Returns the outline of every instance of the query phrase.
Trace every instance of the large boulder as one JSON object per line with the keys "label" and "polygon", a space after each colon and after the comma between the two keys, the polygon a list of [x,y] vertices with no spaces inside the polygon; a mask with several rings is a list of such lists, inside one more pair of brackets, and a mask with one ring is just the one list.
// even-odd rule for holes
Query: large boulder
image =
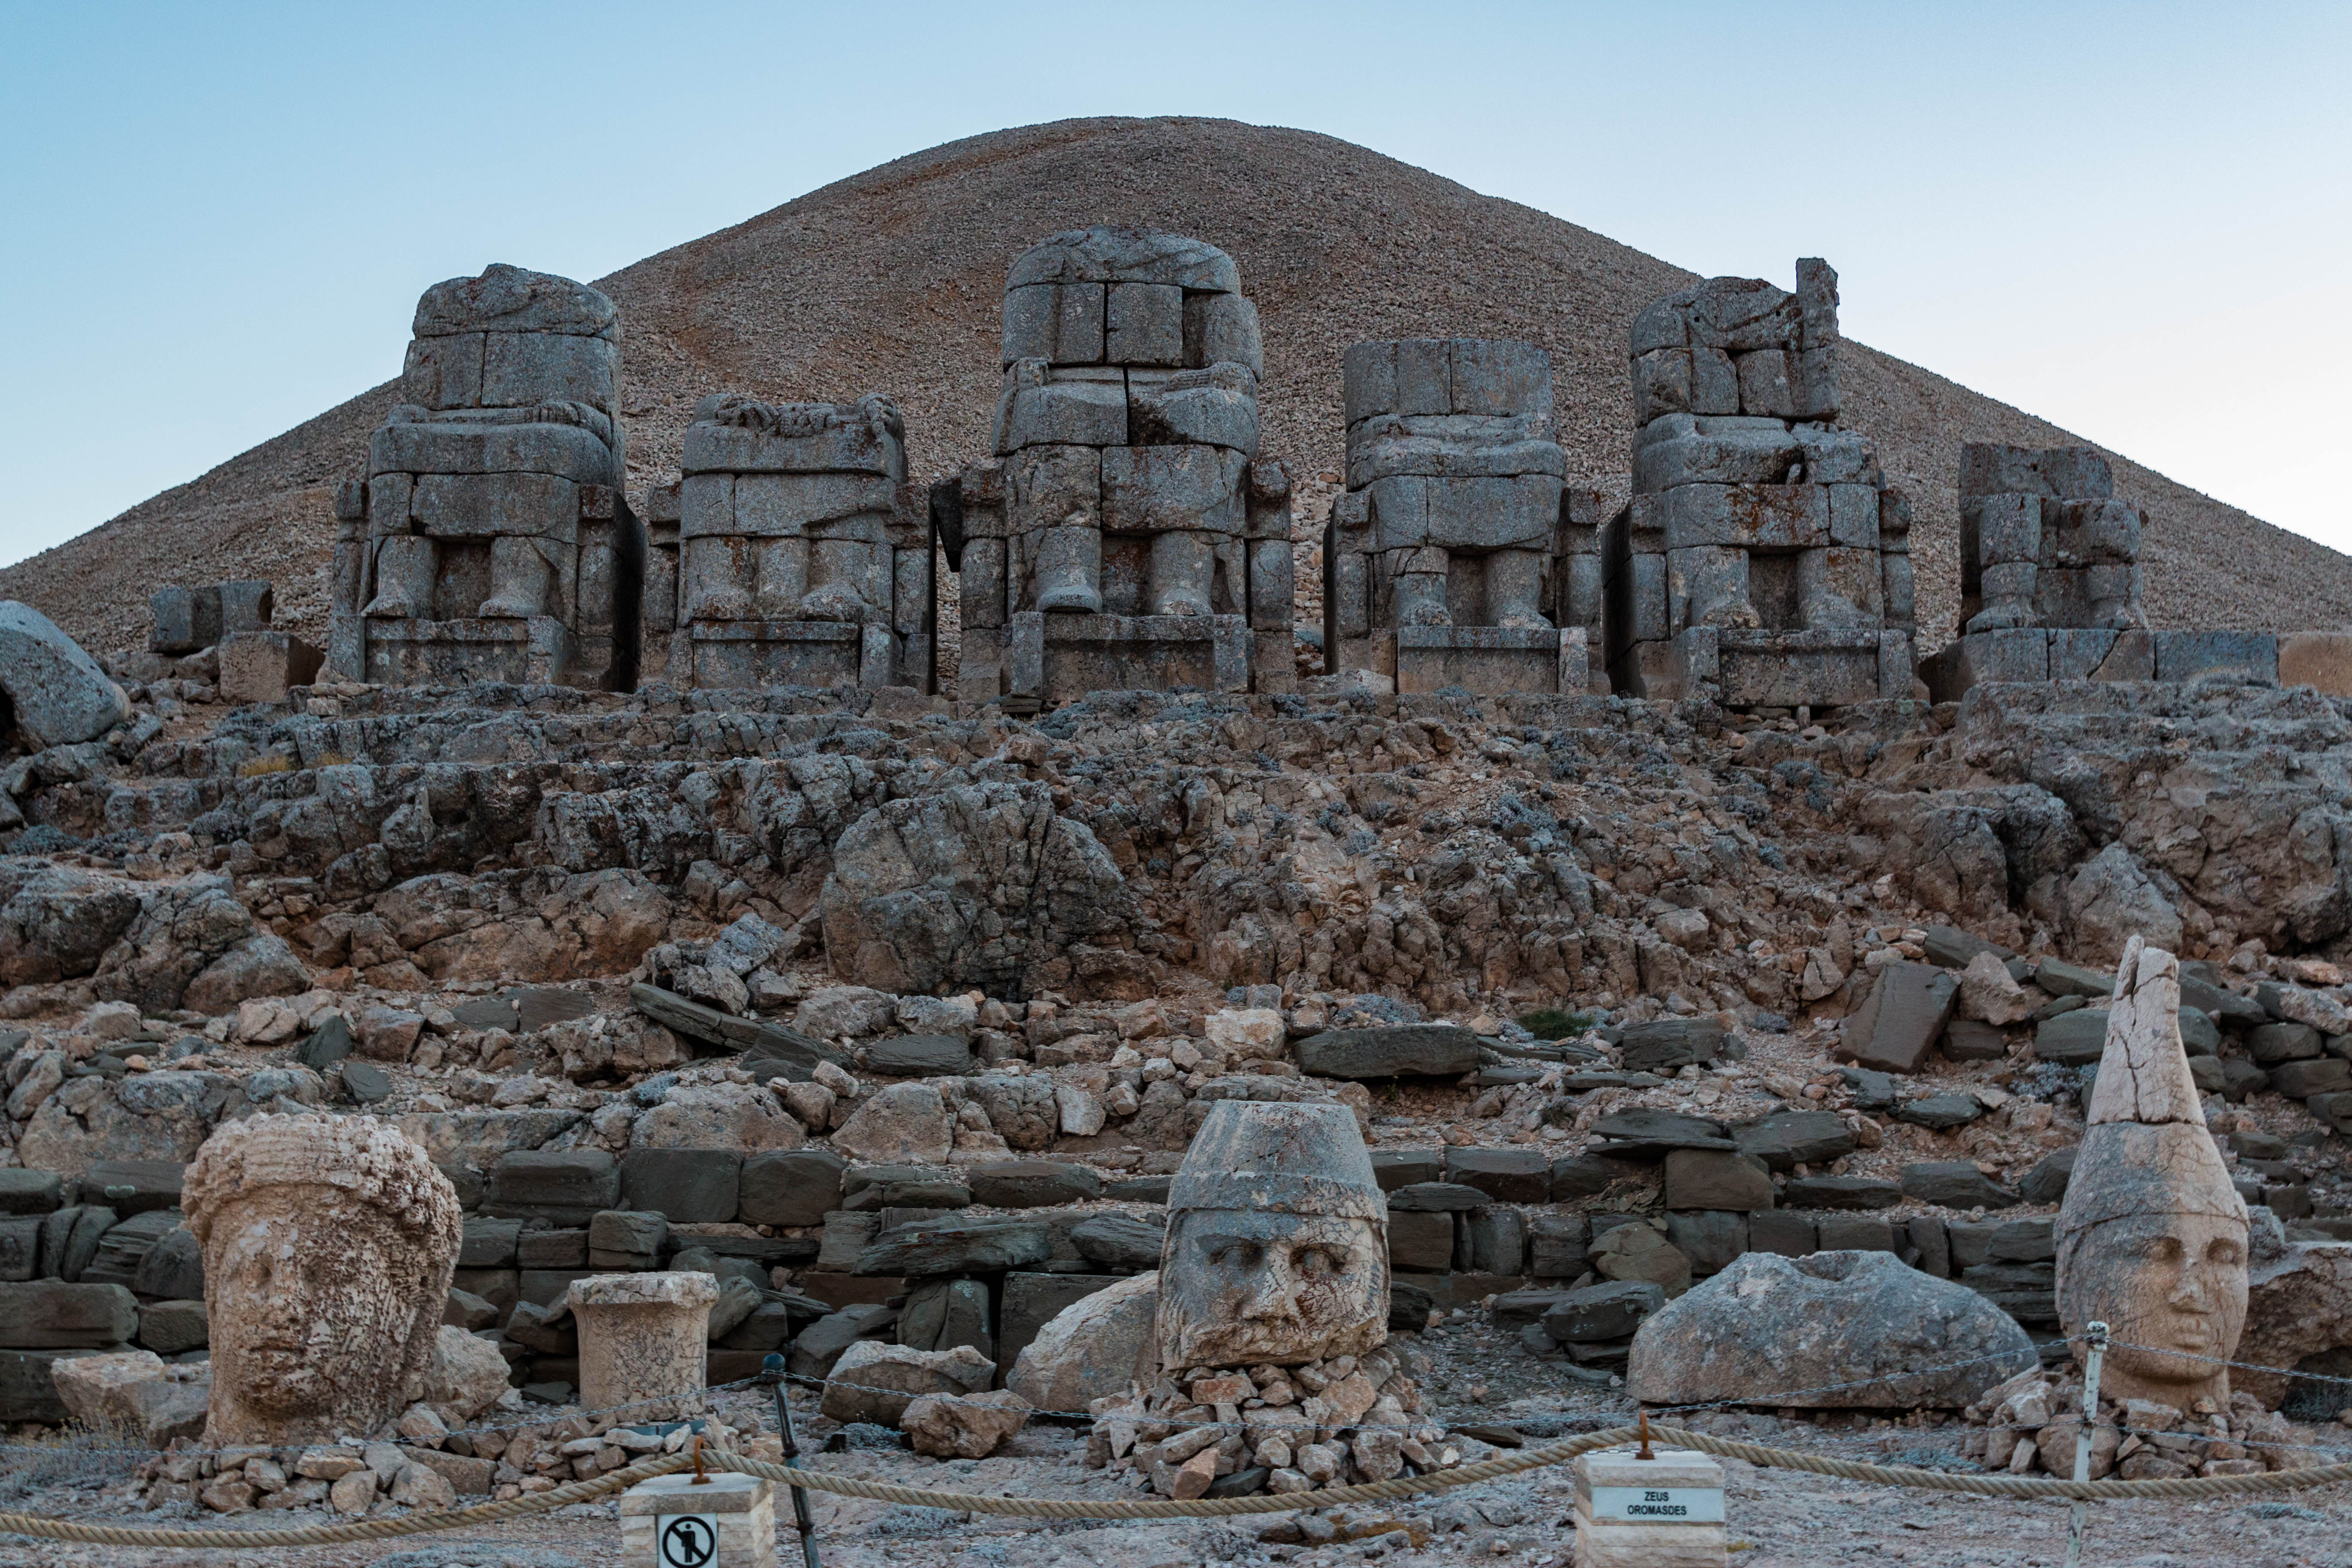
{"label": "large boulder", "polygon": [[187,1163],[223,1119],[247,1109],[236,1079],[225,1073],[163,1070],[129,1076],[113,1082],[98,1076],[70,1079],[43,1101],[20,1135],[16,1152],[28,1166],[79,1177],[97,1161],[147,1160]]}
{"label": "large boulder", "polygon": [[101,958],[93,986],[101,999],[130,1002],[148,1014],[168,1013],[184,1005],[216,1014],[228,1012],[247,996],[296,994],[309,987],[309,973],[282,939],[264,931],[235,895],[226,874],[205,874],[173,883],[155,884],[145,896],[138,915]]}
{"label": "large boulder", "polygon": [[1047,1321],[1018,1356],[1004,1385],[1041,1410],[1086,1410],[1092,1399],[1125,1393],[1132,1384],[1149,1386],[1160,1371],[1154,1334],[1159,1279],[1157,1270],[1135,1276],[1081,1299]]}
{"label": "large boulder", "polygon": [[949,987],[976,986],[999,994],[1022,991],[1032,967],[1056,957],[1076,942],[1118,946],[1128,934],[1133,900],[1115,862],[1087,826],[1055,812],[1049,791],[1038,784],[962,784],[884,805],[861,816],[838,840],[820,901],[826,952],[835,975],[888,991],[934,993]]}
{"label": "large boulder", "polygon": [[0,721],[0,732],[13,727],[29,752],[95,740],[130,719],[129,699],[88,654],[48,618],[25,603],[0,600],[0,695],[5,695],[13,723]]}
{"label": "large boulder", "polygon": [[938,1089],[920,1082],[906,1082],[885,1087],[862,1100],[854,1113],[832,1134],[834,1147],[851,1157],[865,1162],[943,1163],[953,1148],[953,1121]]}
{"label": "large boulder", "polygon": [[1478,1036],[1454,1025],[1436,1024],[1392,1026],[1326,1031],[1297,1042],[1297,1054],[1301,1071],[1315,1076],[1359,1080],[1380,1080],[1406,1076],[1457,1077],[1479,1066]]}
{"label": "large boulder", "polygon": [[208,1368],[168,1365],[151,1351],[138,1350],[58,1360],[50,1368],[58,1396],[69,1415],[97,1440],[163,1449],[177,1436],[194,1440],[202,1434],[209,1405]]}
{"label": "large boulder", "polygon": [[[2352,1242],[2292,1244],[2277,1257],[2257,1258],[2250,1268],[2247,1314],[2235,1357],[2240,1363],[2270,1367],[2295,1367],[2306,1358],[2352,1344]],[[2278,1373],[2252,1371],[2242,1364],[2230,1373],[2232,1392],[2246,1392],[2271,1408],[2276,1408],[2287,1394],[2289,1379]]]}
{"label": "large boulder", "polygon": [[2115,842],[2084,863],[2066,886],[2063,900],[2073,946],[2081,953],[2105,962],[2118,958],[2130,936],[2140,935],[2149,946],[2177,952],[2182,944],[2183,924],[2179,910],[2125,844]]}
{"label": "large boulder", "polygon": [[140,886],[27,857],[0,858],[0,985],[36,984],[90,974],[139,914],[142,902]]}
{"label": "large boulder", "polygon": [[1749,1252],[1643,1321],[1631,1348],[1627,1382],[1629,1395],[1645,1403],[1675,1405],[1748,1400],[1816,1408],[1901,1408],[1967,1405],[2000,1382],[2036,1364],[2035,1346],[2017,1321],[1968,1288],[1914,1270],[1890,1253],[1843,1251],[1792,1258]]}
{"label": "large boulder", "polygon": [[635,869],[610,868],[565,876],[551,868],[539,868],[520,879],[503,880],[449,872],[414,878],[377,896],[373,911],[416,967],[435,979],[550,982],[625,973],[667,935],[673,906],[649,878]]}
{"label": "large boulder", "polygon": [[786,1113],[772,1092],[751,1085],[718,1084],[672,1088],[658,1104],[637,1118],[631,1134],[632,1146],[638,1149],[761,1152],[793,1150],[806,1141],[801,1124]]}
{"label": "large boulder", "polygon": [[1034,1411],[1029,1403],[1009,1389],[962,1395],[925,1394],[908,1402],[898,1421],[916,1452],[937,1458],[973,1459],[984,1458],[1021,1430]]}

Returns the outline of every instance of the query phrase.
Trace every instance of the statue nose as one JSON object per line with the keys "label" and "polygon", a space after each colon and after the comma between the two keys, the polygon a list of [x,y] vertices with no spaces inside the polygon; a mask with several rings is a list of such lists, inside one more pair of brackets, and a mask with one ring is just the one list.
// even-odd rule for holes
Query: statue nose
{"label": "statue nose", "polygon": [[1250,1298],[1244,1310],[1244,1316],[1250,1319],[1295,1318],[1299,1316],[1295,1298],[1296,1290],[1285,1269],[1270,1264],[1260,1271],[1254,1281]]}

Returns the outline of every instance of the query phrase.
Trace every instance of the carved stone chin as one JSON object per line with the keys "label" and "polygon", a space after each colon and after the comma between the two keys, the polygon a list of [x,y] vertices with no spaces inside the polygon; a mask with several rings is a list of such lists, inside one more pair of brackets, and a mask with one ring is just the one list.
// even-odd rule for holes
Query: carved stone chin
{"label": "carved stone chin", "polygon": [[206,1442],[217,1446],[300,1443],[373,1434],[400,1410],[406,1391],[434,1349],[461,1233],[455,1190],[419,1147],[385,1124],[321,1115],[265,1116],[225,1125],[199,1152],[187,1174],[184,1208],[204,1251],[213,1378]]}
{"label": "carved stone chin", "polygon": [[1162,1369],[1296,1363],[1373,1350],[1385,1342],[1389,1289],[1384,1203],[1352,1113],[1345,1106],[1223,1101],[1213,1107],[1171,1188],[1171,1219],[1163,1250],[1156,1334]]}

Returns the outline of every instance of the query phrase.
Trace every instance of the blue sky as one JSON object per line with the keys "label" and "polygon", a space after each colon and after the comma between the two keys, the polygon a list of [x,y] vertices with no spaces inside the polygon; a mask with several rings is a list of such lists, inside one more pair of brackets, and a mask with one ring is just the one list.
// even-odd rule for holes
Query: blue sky
{"label": "blue sky", "polygon": [[497,258],[590,279],[898,155],[997,127],[1087,114],[1206,114],[1323,131],[1554,214],[1696,270],[1782,277],[1798,253],[1836,261],[1848,333],[2053,420],[2284,527],[2352,549],[2339,378],[2352,373],[2352,6],[1219,5],[825,5],[65,6],[0,2],[0,564],[47,548],[397,372],[417,292]]}

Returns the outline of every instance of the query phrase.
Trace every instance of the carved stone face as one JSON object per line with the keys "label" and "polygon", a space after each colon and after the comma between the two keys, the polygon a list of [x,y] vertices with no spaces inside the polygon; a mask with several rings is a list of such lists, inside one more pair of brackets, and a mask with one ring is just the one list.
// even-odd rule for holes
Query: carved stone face
{"label": "carved stone face", "polygon": [[2101,1391],[2105,1398],[2147,1398],[2184,1409],[2200,1395],[2227,1397],[2226,1368],[2156,1353],[2173,1350],[2210,1358],[2229,1358],[2239,1342],[2248,1304],[2247,1227],[2231,1217],[2172,1212],[2130,1216],[2101,1224],[2084,1237],[2068,1270],[2069,1321],[2105,1321],[2113,1340],[2153,1350],[2113,1349],[2107,1353]]}
{"label": "carved stone face", "polygon": [[1163,1368],[1286,1364],[1370,1351],[1385,1340],[1389,1279],[1384,1241],[1373,1221],[1339,1216],[1202,1209],[1180,1214],[1173,1221],[1161,1269],[1158,1331]]}
{"label": "carved stone face", "polygon": [[226,1205],[212,1221],[205,1266],[214,1389],[211,1433],[216,1441],[296,1440],[371,1429],[399,1404],[407,1377],[429,1348],[440,1313],[425,1310],[437,1273],[422,1247],[384,1212],[331,1185],[291,1184],[261,1187]]}

